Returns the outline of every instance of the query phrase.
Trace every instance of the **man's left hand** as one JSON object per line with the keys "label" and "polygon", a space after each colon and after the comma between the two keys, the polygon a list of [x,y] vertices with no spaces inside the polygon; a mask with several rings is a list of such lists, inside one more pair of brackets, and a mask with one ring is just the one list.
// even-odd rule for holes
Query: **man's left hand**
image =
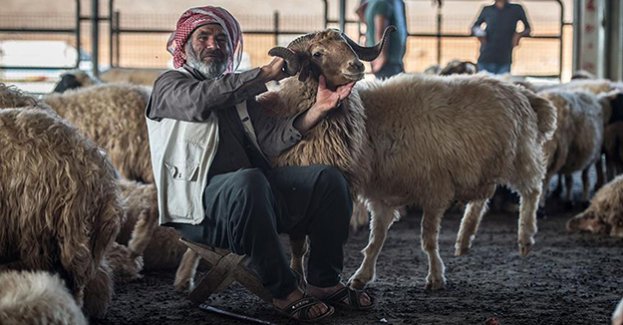
{"label": "man's left hand", "polygon": [[316,97],[316,102],[312,108],[318,112],[324,114],[333,109],[339,106],[341,101],[349,96],[355,83],[356,82],[351,82],[347,84],[340,86],[334,91],[328,89],[326,85],[326,81],[325,77],[321,75],[319,78],[319,82],[318,89]]}

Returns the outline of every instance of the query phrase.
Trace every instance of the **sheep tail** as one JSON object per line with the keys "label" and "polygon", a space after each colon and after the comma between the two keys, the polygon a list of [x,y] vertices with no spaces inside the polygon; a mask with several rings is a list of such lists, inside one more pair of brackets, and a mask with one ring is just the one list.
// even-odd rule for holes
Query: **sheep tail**
{"label": "sheep tail", "polygon": [[550,139],[553,135],[557,125],[557,113],[556,108],[552,105],[550,101],[542,97],[527,89],[522,89],[523,94],[527,97],[531,106],[537,115],[537,126],[539,134],[538,141],[542,143]]}

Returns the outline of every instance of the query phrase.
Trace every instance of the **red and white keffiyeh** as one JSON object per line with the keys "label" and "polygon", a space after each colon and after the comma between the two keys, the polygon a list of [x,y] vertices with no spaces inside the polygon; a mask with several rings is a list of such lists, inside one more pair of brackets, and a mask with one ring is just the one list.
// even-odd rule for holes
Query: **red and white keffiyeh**
{"label": "red and white keffiyeh", "polygon": [[167,43],[167,49],[173,56],[174,68],[180,68],[185,62],[183,55],[185,52],[185,45],[193,31],[197,28],[204,25],[214,23],[220,25],[228,36],[228,43],[231,54],[227,59],[226,73],[231,73],[236,69],[241,59],[243,46],[242,33],[238,21],[226,10],[220,7],[206,6],[202,7],[191,8],[185,11],[179,19],[176,25],[176,29],[171,35]]}

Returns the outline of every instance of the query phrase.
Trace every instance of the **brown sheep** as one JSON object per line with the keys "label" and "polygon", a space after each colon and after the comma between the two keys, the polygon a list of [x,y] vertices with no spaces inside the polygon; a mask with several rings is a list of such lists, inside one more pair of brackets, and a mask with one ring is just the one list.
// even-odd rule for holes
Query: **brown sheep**
{"label": "brown sheep", "polygon": [[[374,278],[376,262],[389,228],[396,216],[396,208],[408,204],[420,205],[424,211],[422,222],[422,248],[429,257],[429,269],[426,281],[427,288],[438,289],[445,285],[444,266],[439,254],[437,241],[441,219],[445,211],[455,199],[470,201],[457,241],[457,250],[462,253],[467,250],[487,202],[497,184],[508,184],[523,196],[519,220],[518,241],[521,255],[526,255],[532,247],[536,230],[536,211],[545,169],[542,159],[542,145],[553,133],[556,119],[555,110],[547,101],[524,89],[484,76],[460,76],[444,77],[402,74],[383,81],[374,80],[359,82],[349,97],[343,100],[339,109],[333,111],[298,143],[278,158],[277,165],[329,164],[340,168],[352,185],[353,191],[365,198],[372,215],[370,238],[362,265],[350,279],[350,285],[360,289]],[[374,59],[381,47],[362,48],[338,32],[329,30],[304,36],[288,45],[300,57],[307,57],[310,69],[303,68],[298,76],[284,80],[280,90],[262,95],[259,100],[265,107],[276,107],[276,112],[292,115],[307,109],[314,103],[319,73],[324,74],[330,87],[363,78],[363,67],[357,56],[363,60]]]}
{"label": "brown sheep", "polygon": [[154,82],[158,76],[166,70],[160,69],[132,68],[111,68],[100,73],[100,79],[105,82],[109,83],[118,82],[130,83],[131,84],[149,86],[153,86]]}
{"label": "brown sheep", "polygon": [[[84,288],[96,275],[96,271],[119,229],[122,213],[114,177],[114,169],[94,143],[86,139],[74,128],[49,111],[33,106],[0,109],[0,181],[3,185],[0,189],[0,216],[4,226],[0,228],[0,269],[46,270],[59,273],[80,306],[83,302]],[[97,310],[84,309],[89,316],[101,315],[106,306],[95,304]],[[0,94],[12,94],[16,99],[20,95],[12,89],[0,84]],[[17,102],[32,103],[32,99],[23,98]],[[0,102],[16,102],[6,96]]]}
{"label": "brown sheep", "polygon": [[0,273],[0,315],[0,324],[63,324],[86,325],[87,321],[80,308],[65,286],[62,280],[56,275],[41,271],[30,272],[26,271],[9,271]]}
{"label": "brown sheep", "polygon": [[589,207],[583,212],[575,216],[567,222],[567,230],[572,232],[575,231],[586,231],[594,233],[608,234],[614,237],[623,237],[623,176],[618,176],[612,181],[608,183],[599,190],[592,199]]}
{"label": "brown sheep", "polygon": [[42,100],[61,116],[77,127],[85,136],[92,140],[106,151],[115,167],[124,178],[150,183],[153,182],[153,178],[144,112],[149,96],[149,91],[143,87],[126,84],[104,84],[96,86],[71,90],[61,94],[48,94]]}
{"label": "brown sheep", "polygon": [[126,219],[122,226],[116,242],[127,245],[133,256],[142,256],[145,270],[152,270],[173,269],[177,268],[187,247],[179,241],[180,235],[175,229],[170,227],[158,226],[158,215],[156,189],[154,184],[143,184],[134,181],[120,180],[119,183]]}

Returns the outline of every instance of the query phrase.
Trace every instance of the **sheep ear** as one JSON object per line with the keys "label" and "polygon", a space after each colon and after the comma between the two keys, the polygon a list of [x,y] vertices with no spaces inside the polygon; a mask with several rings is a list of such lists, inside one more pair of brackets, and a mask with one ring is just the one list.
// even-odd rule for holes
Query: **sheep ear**
{"label": "sheep ear", "polygon": [[309,76],[310,70],[310,65],[309,60],[305,59],[301,64],[301,68],[299,74],[298,80],[302,82],[305,82]]}
{"label": "sheep ear", "polygon": [[293,51],[287,48],[283,47],[275,47],[270,49],[268,53],[269,55],[283,58],[285,61],[284,72],[290,76],[294,76],[301,69],[301,65],[299,61],[298,55]]}

